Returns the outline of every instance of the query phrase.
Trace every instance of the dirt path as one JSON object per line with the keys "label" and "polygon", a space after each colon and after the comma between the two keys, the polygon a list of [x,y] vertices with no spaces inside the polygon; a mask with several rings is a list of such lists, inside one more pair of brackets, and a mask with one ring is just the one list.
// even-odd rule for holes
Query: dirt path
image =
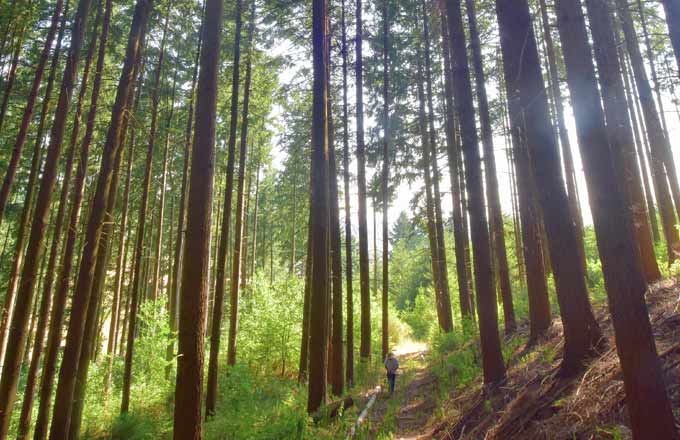
{"label": "dirt path", "polygon": [[[425,356],[428,351],[427,345],[422,343],[407,342],[396,347],[394,352],[401,362],[394,395],[390,396],[386,390],[382,392],[368,417],[368,422],[357,438],[365,438],[418,439],[433,416],[437,406],[437,378],[428,370]],[[388,390],[385,382],[383,389]]]}

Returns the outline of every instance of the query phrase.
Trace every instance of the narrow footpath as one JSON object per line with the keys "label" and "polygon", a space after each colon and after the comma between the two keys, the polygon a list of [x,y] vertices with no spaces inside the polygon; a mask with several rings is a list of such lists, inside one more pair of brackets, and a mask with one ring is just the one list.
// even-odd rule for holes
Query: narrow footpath
{"label": "narrow footpath", "polygon": [[358,432],[356,438],[366,438],[419,439],[437,409],[437,378],[428,370],[426,355],[429,349],[425,343],[407,341],[395,347],[394,351],[400,362],[400,368],[398,373],[395,394],[390,397],[386,380],[375,404],[370,410],[366,421]]}

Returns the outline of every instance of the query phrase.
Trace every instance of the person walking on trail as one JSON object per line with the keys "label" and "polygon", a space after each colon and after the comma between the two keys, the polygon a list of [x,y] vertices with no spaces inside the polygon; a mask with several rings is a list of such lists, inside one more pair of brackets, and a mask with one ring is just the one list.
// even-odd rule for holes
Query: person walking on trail
{"label": "person walking on trail", "polygon": [[387,377],[389,385],[390,394],[393,394],[395,389],[396,373],[399,367],[399,362],[393,352],[389,352],[385,358],[384,365],[386,369]]}

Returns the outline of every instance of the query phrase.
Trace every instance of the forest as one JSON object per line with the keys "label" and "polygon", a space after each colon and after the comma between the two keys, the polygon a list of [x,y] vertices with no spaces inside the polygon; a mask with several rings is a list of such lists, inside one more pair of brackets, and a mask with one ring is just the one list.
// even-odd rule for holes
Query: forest
{"label": "forest", "polygon": [[680,439],[680,181],[675,163],[680,160],[680,0],[0,0],[0,439],[197,439]]}

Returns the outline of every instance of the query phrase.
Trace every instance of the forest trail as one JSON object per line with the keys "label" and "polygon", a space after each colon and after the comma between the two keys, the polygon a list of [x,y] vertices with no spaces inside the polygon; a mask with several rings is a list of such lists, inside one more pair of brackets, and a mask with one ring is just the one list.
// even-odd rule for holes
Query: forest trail
{"label": "forest trail", "polygon": [[396,383],[396,389],[394,395],[390,396],[385,383],[376,403],[368,415],[368,437],[373,438],[388,435],[395,439],[417,439],[427,425],[437,406],[437,380],[428,367],[426,356],[430,348],[424,343],[407,340],[396,346],[393,351],[400,361],[400,368]]}

